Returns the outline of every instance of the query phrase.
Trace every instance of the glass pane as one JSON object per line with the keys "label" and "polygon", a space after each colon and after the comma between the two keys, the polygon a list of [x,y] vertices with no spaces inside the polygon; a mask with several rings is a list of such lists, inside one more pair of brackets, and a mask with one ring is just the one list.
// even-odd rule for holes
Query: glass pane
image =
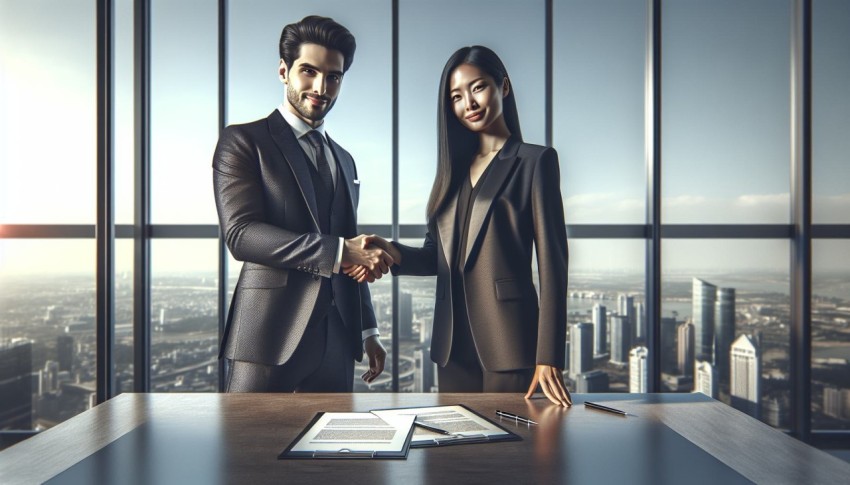
{"label": "glass pane", "polygon": [[554,3],[554,49],[553,144],[558,149],[561,165],[562,188],[567,223],[645,223],[644,99],[646,3],[627,0],[610,0],[591,2],[569,0]]}
{"label": "glass pane", "polygon": [[115,239],[115,248],[114,317],[115,324],[114,335],[113,361],[115,377],[115,393],[128,392],[133,392],[134,372],[134,271],[134,241],[130,239]]}
{"label": "glass pane", "polygon": [[361,185],[358,222],[362,224],[382,223],[391,220],[392,129],[391,26],[391,6],[389,0],[373,0],[353,2],[342,0],[307,2],[262,0],[251,2],[232,2],[228,8],[228,123],[242,123],[265,118],[284,101],[284,90],[277,73],[279,58],[278,43],[284,25],[295,22],[308,15],[329,16],[349,29],[356,38],[357,48],[351,68],[345,75],[342,90],[334,107],[326,119],[328,134],[354,156]]}
{"label": "glass pane", "polygon": [[39,430],[49,428],[93,406],[95,402],[96,378],[95,283],[95,244],[93,240],[16,240],[0,240],[0,429]]}
{"label": "glass pane", "polygon": [[219,346],[217,300],[218,296],[217,277],[217,243],[216,239],[190,240],[160,239],[151,241],[151,328],[152,332],[151,355],[151,388],[153,392],[218,392],[218,352]]}
{"label": "glass pane", "polygon": [[[571,391],[580,393],[595,392],[630,392],[631,379],[646,381],[645,366],[630,365],[630,352],[645,345],[646,323],[644,308],[645,282],[645,240],[615,240],[571,239],[569,243],[569,262],[567,359],[565,376]],[[645,389],[632,391],[645,393]]]}
{"label": "glass pane", "polygon": [[[393,371],[392,360],[392,275],[386,275],[373,283],[369,284],[372,300],[380,334],[380,339],[387,352],[384,372],[372,383],[366,384],[360,377],[368,368],[368,360],[365,355],[362,363],[355,362],[354,375],[354,392],[391,392]],[[412,367],[409,361],[404,358],[405,350],[403,342],[400,353],[400,367],[403,374],[400,386],[400,390],[406,390],[406,383],[412,379]]]}
{"label": "glass pane", "polygon": [[[434,313],[436,281],[436,276],[421,277],[403,276],[399,278],[399,335],[400,361],[399,390],[403,392],[436,392],[438,387],[437,376],[437,365],[431,359],[431,335]],[[400,243],[414,247],[421,247],[425,239],[402,239]],[[392,315],[390,307],[388,317],[390,323]],[[373,292],[373,302],[377,301]],[[386,311],[382,307],[381,314]]]}
{"label": "glass pane", "polygon": [[134,111],[134,45],[133,0],[118,0],[114,2],[113,55],[113,76],[114,88],[113,99],[114,169],[114,188],[115,220],[116,224],[132,224],[134,220],[134,142],[135,138]]}
{"label": "glass pane", "polygon": [[80,0],[42,0],[22,2],[5,1],[0,4],[0,149],[0,223],[29,224],[61,223],[68,224],[93,223],[95,219],[96,151],[96,67],[95,2]]}
{"label": "glass pane", "polygon": [[850,429],[850,240],[814,240],[813,244],[812,307],[812,429]]}
{"label": "glass pane", "polygon": [[441,0],[427,2],[403,0],[399,2],[399,152],[399,185],[403,188],[399,202],[401,223],[424,223],[426,205],[435,175],[437,151],[436,124],[437,94],[441,72],[450,55],[461,47],[479,44],[493,49],[504,62],[515,92],[523,136],[526,142],[541,144],[545,141],[544,124],[545,98],[542,94],[545,90],[544,2],[539,0],[520,2],[495,2],[484,0],[463,1]]}
{"label": "glass pane", "polygon": [[664,223],[788,223],[790,219],[789,121],[790,59],[790,0],[715,1],[678,0],[663,2],[662,90],[663,218]]}
{"label": "glass pane", "polygon": [[177,2],[154,0],[151,5],[151,217],[153,224],[182,223],[186,224],[217,223],[217,218],[212,193],[211,159],[218,135],[218,77],[217,2],[213,0],[192,0]]}
{"label": "glass pane", "polygon": [[842,0],[819,0],[812,5],[812,153],[813,200],[812,215],[815,223],[850,223],[850,192],[847,183],[850,178],[850,123],[850,52],[850,3]]}
{"label": "glass pane", "polygon": [[777,428],[787,428],[789,424],[790,389],[789,376],[790,302],[789,298],[790,282],[788,261],[789,245],[787,240],[676,240],[664,240],[662,258],[662,385],[666,391],[681,392],[700,391],[737,408]]}

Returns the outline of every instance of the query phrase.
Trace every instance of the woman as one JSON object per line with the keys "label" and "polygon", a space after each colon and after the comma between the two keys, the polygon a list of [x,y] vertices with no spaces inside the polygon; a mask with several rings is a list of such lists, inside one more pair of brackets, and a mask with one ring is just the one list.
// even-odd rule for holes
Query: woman
{"label": "woman", "polygon": [[[567,247],[557,154],[554,149],[523,143],[513,90],[503,63],[493,51],[480,45],[460,49],[451,56],[442,73],[438,103],[439,156],[437,173],[427,206],[428,230],[423,248],[414,248],[372,236],[366,240],[382,247],[395,259],[394,275],[437,275],[436,303],[431,346],[431,359],[439,364],[438,376],[440,392],[526,392],[528,399],[539,385],[551,402],[569,407],[572,398],[564,385],[561,367],[565,359],[567,269]],[[532,281],[532,248],[536,247],[539,272],[539,300]],[[369,277],[361,267],[345,271],[361,281]]]}

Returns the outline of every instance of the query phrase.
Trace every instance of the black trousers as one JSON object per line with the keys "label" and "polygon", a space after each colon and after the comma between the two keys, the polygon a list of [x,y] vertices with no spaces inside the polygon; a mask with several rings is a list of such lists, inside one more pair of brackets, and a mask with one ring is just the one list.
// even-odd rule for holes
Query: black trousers
{"label": "black trousers", "polygon": [[229,361],[226,383],[226,392],[352,392],[353,388],[354,358],[352,354],[347,330],[335,306],[331,306],[327,316],[309,324],[298,346],[289,361],[281,365],[270,365],[234,360]]}

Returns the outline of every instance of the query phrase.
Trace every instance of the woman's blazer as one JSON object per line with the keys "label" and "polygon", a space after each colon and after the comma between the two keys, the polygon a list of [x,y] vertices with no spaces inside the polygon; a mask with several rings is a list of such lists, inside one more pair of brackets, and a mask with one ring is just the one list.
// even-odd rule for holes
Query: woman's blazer
{"label": "woman's blazer", "polygon": [[[463,282],[472,336],[482,364],[487,372],[529,368],[541,363],[564,369],[565,361],[567,272],[568,253],[557,152],[551,148],[529,144],[510,138],[494,160],[473,205],[468,229],[466,254],[463,259]],[[393,267],[393,273],[399,275],[437,275],[436,296],[431,348],[432,360],[443,367],[448,362],[451,351],[453,331],[451,268],[456,265],[456,211],[458,194],[455,190],[428,224],[428,230],[423,247],[417,248],[395,243],[402,255],[402,264]],[[533,247],[536,251],[539,274],[539,286],[535,292],[531,268]]]}

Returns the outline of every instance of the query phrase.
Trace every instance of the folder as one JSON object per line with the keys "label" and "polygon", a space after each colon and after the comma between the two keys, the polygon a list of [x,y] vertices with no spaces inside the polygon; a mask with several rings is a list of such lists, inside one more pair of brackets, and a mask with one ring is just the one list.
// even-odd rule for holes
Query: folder
{"label": "folder", "polygon": [[406,459],[409,450],[414,429],[413,424],[415,416],[405,415],[381,417],[371,413],[340,413],[318,412],[293,441],[278,455],[278,459]]}

